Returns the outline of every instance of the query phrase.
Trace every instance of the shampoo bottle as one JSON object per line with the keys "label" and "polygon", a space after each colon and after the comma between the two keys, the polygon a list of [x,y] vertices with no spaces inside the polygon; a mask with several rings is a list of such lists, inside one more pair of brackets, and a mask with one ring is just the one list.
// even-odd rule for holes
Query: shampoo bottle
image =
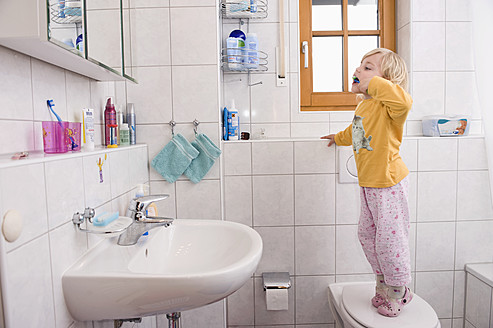
{"label": "shampoo bottle", "polygon": [[107,100],[105,109],[104,113],[105,135],[105,146],[108,146],[112,144],[112,131],[114,135],[115,133],[116,135],[116,130],[117,129],[113,130],[115,126],[117,126],[116,112],[115,109],[113,101],[111,97],[110,96]]}
{"label": "shampoo bottle", "polygon": [[228,140],[240,140],[239,125],[239,116],[238,111],[235,107],[235,103],[232,99],[232,104],[230,109],[228,112],[227,125],[228,123]]}
{"label": "shampoo bottle", "polygon": [[89,151],[94,150],[94,113],[93,109],[89,109],[87,108],[82,110],[83,111],[82,115],[83,119],[83,139],[84,149]]}

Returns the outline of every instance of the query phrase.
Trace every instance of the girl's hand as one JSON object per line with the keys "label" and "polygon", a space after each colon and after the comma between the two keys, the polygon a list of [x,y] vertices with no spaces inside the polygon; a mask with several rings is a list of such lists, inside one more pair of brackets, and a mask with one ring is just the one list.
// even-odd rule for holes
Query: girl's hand
{"label": "girl's hand", "polygon": [[329,140],[328,147],[329,147],[333,144],[335,143],[334,137],[335,139],[335,134],[331,134],[329,135],[328,135],[320,137],[320,139],[327,139]]}
{"label": "girl's hand", "polygon": [[358,88],[361,93],[367,94],[367,89],[368,91],[369,84],[372,78],[371,76],[370,78],[364,79],[360,79],[360,84],[359,82]]}

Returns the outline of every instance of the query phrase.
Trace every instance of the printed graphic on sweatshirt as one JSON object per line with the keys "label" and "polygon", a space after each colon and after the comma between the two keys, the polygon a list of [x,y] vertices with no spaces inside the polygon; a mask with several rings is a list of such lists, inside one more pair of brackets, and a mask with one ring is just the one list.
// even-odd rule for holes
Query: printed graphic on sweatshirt
{"label": "printed graphic on sweatshirt", "polygon": [[361,148],[371,151],[374,149],[370,146],[370,142],[373,136],[369,136],[367,139],[365,136],[365,132],[363,122],[364,117],[359,116],[355,115],[353,119],[352,126],[352,139],[353,149],[358,155]]}

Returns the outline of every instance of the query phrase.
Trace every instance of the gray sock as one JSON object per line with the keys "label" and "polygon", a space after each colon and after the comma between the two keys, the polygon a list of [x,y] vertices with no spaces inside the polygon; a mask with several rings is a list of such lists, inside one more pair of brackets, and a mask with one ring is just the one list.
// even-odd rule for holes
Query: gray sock
{"label": "gray sock", "polygon": [[389,286],[388,292],[388,297],[395,299],[399,299],[404,297],[405,292],[406,288],[405,286]]}
{"label": "gray sock", "polygon": [[384,276],[380,274],[377,274],[376,277],[376,284],[377,288],[384,289],[385,289],[387,285],[386,285],[384,280]]}

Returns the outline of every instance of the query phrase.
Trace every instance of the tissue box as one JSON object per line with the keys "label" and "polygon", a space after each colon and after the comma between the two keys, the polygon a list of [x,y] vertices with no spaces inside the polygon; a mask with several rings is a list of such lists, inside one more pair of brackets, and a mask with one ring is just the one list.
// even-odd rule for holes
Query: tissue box
{"label": "tissue box", "polygon": [[433,116],[427,116],[423,117],[422,122],[422,132],[424,136],[430,136],[434,137],[443,136],[455,136],[468,135],[469,131],[470,121],[467,116],[458,116],[435,115]]}

